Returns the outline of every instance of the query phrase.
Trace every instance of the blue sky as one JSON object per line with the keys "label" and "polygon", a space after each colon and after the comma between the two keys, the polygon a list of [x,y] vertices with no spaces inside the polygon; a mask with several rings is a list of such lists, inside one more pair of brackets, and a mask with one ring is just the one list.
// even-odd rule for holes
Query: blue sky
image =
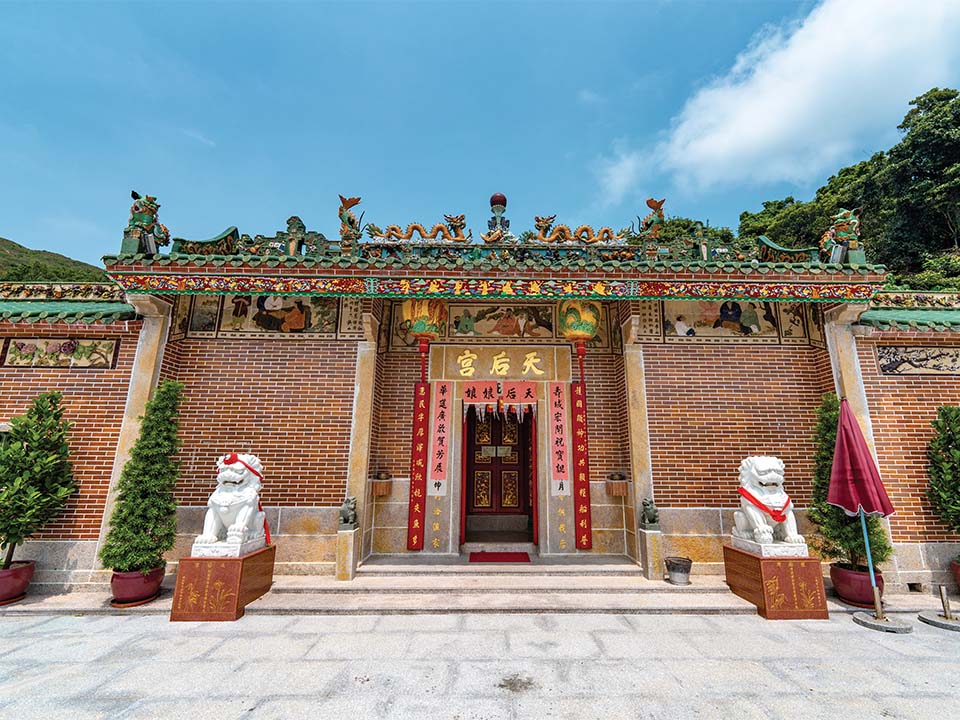
{"label": "blue sky", "polygon": [[443,213],[466,213],[469,227],[484,230],[492,191],[505,192],[513,231],[532,228],[534,215],[557,214],[559,223],[623,226],[645,211],[646,196],[667,197],[667,214],[691,216],[736,228],[739,212],[788,194],[805,199],[836,169],[891,145],[909,100],[934,85],[960,86],[960,3],[936,0],[914,3],[825,0],[821,2],[561,2],[143,3],[0,3],[0,236],[98,264],[101,255],[118,251],[133,189],[159,197],[160,219],[176,236],[202,240],[234,224],[243,232],[273,234],[292,213],[330,237],[337,235],[337,194],[361,195],[365,219],[379,225],[440,222]]}

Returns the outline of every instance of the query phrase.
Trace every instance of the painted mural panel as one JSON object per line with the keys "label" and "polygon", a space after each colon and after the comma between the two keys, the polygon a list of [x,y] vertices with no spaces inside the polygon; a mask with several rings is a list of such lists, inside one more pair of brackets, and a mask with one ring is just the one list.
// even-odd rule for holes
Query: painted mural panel
{"label": "painted mural panel", "polygon": [[52,338],[10,338],[4,344],[0,367],[31,367],[85,369],[108,369],[115,366],[120,339],[74,339]]}
{"label": "painted mural panel", "polygon": [[809,344],[806,319],[805,303],[795,302],[776,303],[777,312],[779,317],[780,338],[784,344]]}
{"label": "painted mural panel", "polygon": [[816,347],[826,348],[823,312],[819,305],[814,303],[807,303],[808,323],[808,328],[810,344]]}
{"label": "painted mural panel", "polygon": [[[448,319],[446,333],[438,339],[439,343],[473,341],[502,344],[561,343],[566,342],[558,332],[555,314],[557,306],[553,303],[449,303],[448,308]],[[414,349],[418,342],[410,333],[407,323],[403,320],[398,303],[393,303],[389,335],[390,349]],[[612,337],[608,309],[604,306],[602,318],[597,334],[587,345],[593,349],[607,349],[620,338]]]}
{"label": "painted mural panel", "polygon": [[225,295],[217,335],[224,337],[271,335],[292,335],[310,333],[335,334],[337,330],[338,310],[339,302],[337,298],[248,295]]}
{"label": "painted mural panel", "polygon": [[450,326],[449,333],[450,338],[462,338],[466,337],[500,339],[555,338],[554,304],[514,304],[466,305],[450,304],[449,309]]}
{"label": "painted mural panel", "polygon": [[220,311],[221,297],[216,295],[197,295],[193,299],[189,329],[189,334],[203,336],[214,336],[216,332]]}
{"label": "painted mural panel", "polygon": [[175,297],[175,306],[172,315],[169,340],[176,340],[181,339],[186,336],[188,330],[190,318],[190,308],[191,298],[188,296]]}
{"label": "painted mural panel", "polygon": [[[242,295],[194,296],[187,329],[189,336],[206,337],[266,337],[333,336],[337,335],[340,301],[336,298],[288,296]],[[352,327],[346,335],[357,335]]]}
{"label": "painted mural panel", "polygon": [[888,375],[908,375],[921,374],[960,375],[960,347],[879,346],[876,352],[881,373]]}
{"label": "painted mural panel", "polygon": [[702,301],[664,301],[663,305],[665,338],[672,342],[696,341],[703,342],[722,342],[734,339],[746,342],[779,343],[775,303],[737,300],[719,303]]}

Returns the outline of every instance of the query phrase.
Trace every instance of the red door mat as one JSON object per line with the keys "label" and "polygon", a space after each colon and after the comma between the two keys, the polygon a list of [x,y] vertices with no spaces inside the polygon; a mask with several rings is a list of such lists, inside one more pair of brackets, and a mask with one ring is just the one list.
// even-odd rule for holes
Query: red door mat
{"label": "red door mat", "polygon": [[469,558],[469,562],[508,563],[527,563],[531,562],[529,554],[525,552],[471,552]]}

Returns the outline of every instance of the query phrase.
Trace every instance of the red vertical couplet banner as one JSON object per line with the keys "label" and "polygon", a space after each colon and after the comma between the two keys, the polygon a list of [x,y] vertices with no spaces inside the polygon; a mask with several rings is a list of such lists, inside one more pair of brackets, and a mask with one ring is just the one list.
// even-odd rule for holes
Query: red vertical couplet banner
{"label": "red vertical couplet banner", "polygon": [[428,494],[434,496],[445,496],[447,492],[448,462],[451,412],[452,404],[452,384],[448,382],[439,382],[436,386],[436,392],[433,404],[433,414],[431,438],[431,447],[429,459],[430,470]]}
{"label": "red vertical couplet banner", "polygon": [[414,410],[412,430],[410,488],[407,550],[422,550],[424,545],[424,534],[426,489],[429,459],[429,439],[428,435],[430,408],[430,391],[428,383],[415,383]]}
{"label": "red vertical couplet banner", "polygon": [[569,472],[569,459],[567,439],[567,389],[565,383],[553,382],[549,384],[548,407],[549,405],[548,421],[550,445],[550,456],[551,496],[571,496],[571,486]]}
{"label": "red vertical couplet banner", "polygon": [[572,420],[571,424],[572,440],[572,447],[574,502],[576,533],[576,549],[592,549],[592,529],[590,507],[589,458],[586,407],[586,398],[585,383],[575,381],[571,385],[572,393]]}

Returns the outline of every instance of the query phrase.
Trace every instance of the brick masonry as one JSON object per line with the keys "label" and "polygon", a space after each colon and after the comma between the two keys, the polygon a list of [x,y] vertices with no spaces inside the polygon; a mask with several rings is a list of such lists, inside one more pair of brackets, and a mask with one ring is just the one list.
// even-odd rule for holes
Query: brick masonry
{"label": "brick masonry", "polygon": [[644,355],[654,483],[657,504],[664,507],[735,507],[740,460],[751,455],[775,455],[785,460],[788,491],[801,508],[809,503],[813,463],[815,413],[823,393],[834,390],[826,351],[809,347],[736,344],[717,345],[644,345]]}
{"label": "brick masonry", "polygon": [[960,339],[945,333],[885,332],[857,338],[858,355],[868,401],[881,474],[896,512],[889,521],[894,542],[960,542],[960,536],[954,535],[932,514],[926,494],[928,480],[926,450],[933,433],[930,423],[935,419],[939,405],[960,405],[960,376],[946,375],[884,375],[880,372],[876,351],[877,345],[918,346],[959,346]]}
{"label": "brick masonry", "polygon": [[115,368],[109,369],[27,368],[0,367],[0,422],[25,412],[38,392],[60,390],[63,394],[65,416],[73,425],[69,439],[74,475],[80,489],[69,501],[63,514],[34,537],[35,540],[71,540],[96,539],[99,535],[102,514],[114,459],[141,322],[132,321],[106,325],[75,325],[39,323],[27,325],[0,322],[0,344],[7,338],[36,337],[64,339],[119,338],[120,344]]}
{"label": "brick masonry", "polygon": [[264,463],[265,482],[262,498],[266,506],[340,506],[345,496],[355,378],[356,342],[343,340],[283,339],[185,339],[169,343],[161,375],[185,383],[184,401],[181,407],[181,478],[177,493],[178,502],[187,505],[204,505],[215,480],[215,460],[221,454],[232,451],[255,453]]}

